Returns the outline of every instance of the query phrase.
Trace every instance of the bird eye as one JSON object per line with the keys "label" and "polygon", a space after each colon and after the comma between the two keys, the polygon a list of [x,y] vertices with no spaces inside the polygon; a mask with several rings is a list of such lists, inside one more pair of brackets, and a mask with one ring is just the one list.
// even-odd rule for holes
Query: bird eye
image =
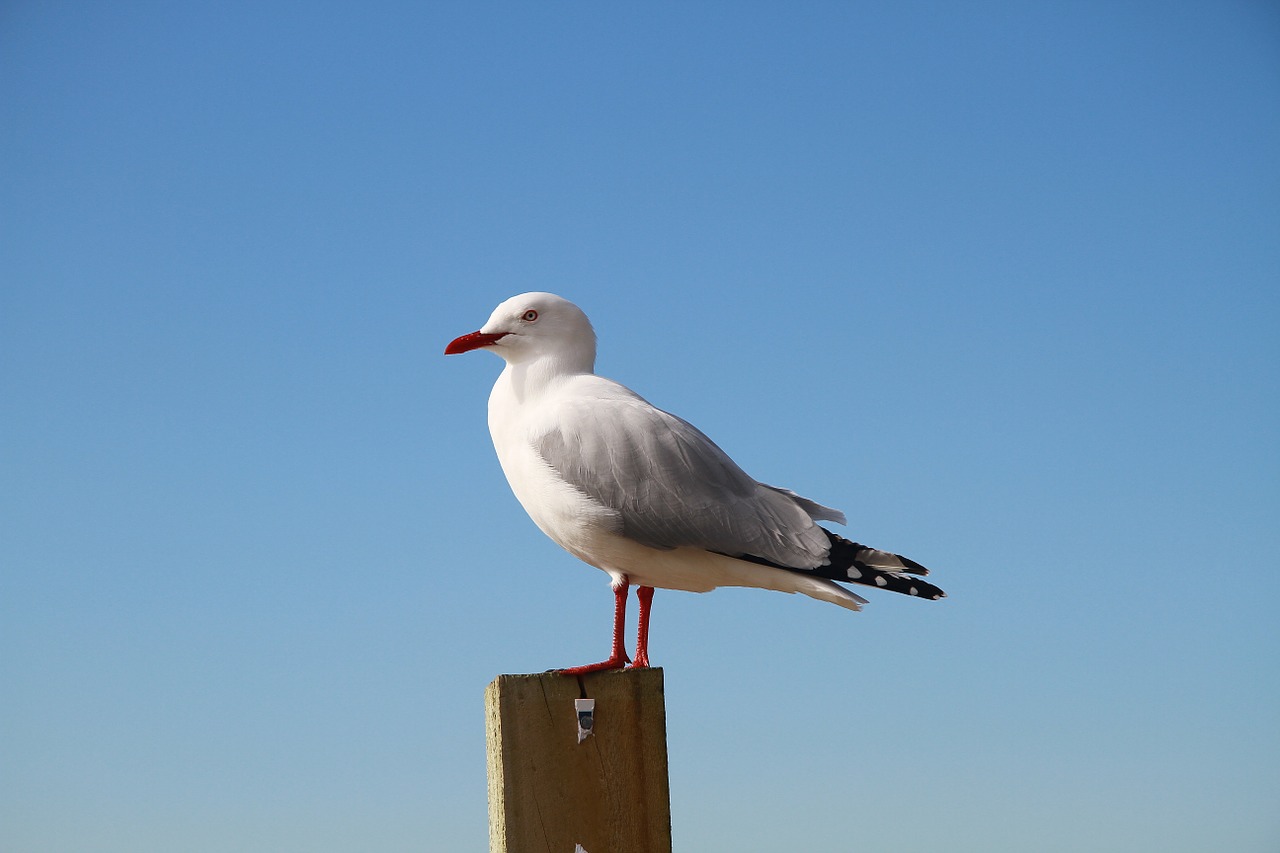
{"label": "bird eye", "polygon": [[539,315],[537,311],[529,308],[522,316],[522,319],[527,322],[533,322],[537,320]]}

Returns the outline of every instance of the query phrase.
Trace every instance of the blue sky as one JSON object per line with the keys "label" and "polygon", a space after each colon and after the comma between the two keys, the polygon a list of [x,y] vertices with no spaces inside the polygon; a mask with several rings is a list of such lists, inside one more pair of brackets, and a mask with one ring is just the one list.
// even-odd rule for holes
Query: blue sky
{"label": "blue sky", "polygon": [[923,561],[951,596],[936,604],[877,594],[862,614],[754,589],[656,596],[651,655],[665,670],[676,850],[1273,851],[1280,842],[1280,623],[1276,618],[1280,342],[1280,15],[1273,3],[113,4],[8,2],[0,11],[0,589],[0,848],[17,852],[486,850],[482,690],[495,675],[596,661],[606,652],[611,601],[605,577],[545,541],[508,492],[485,431],[485,399],[501,362],[484,353],[445,360],[441,349],[512,293],[550,289],[581,304],[601,334],[600,370],[698,425],[757,477],[846,510],[849,536]]}

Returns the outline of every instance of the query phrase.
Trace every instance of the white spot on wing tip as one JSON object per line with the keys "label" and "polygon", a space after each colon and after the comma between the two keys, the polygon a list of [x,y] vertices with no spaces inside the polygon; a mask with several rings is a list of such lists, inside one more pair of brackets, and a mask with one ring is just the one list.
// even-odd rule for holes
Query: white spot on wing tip
{"label": "white spot on wing tip", "polygon": [[847,571],[848,577],[851,579],[857,579],[862,577],[862,573],[858,569],[854,567],[850,567]]}
{"label": "white spot on wing tip", "polygon": [[918,590],[915,586],[909,587],[909,594],[913,596],[919,595]]}
{"label": "white spot on wing tip", "polygon": [[887,585],[887,582],[885,578],[880,576],[875,577],[875,582],[878,586],[883,587]]}

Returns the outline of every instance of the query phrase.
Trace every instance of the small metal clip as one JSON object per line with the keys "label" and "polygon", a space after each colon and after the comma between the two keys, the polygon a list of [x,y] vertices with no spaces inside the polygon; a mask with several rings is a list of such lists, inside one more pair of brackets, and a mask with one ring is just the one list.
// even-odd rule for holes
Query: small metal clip
{"label": "small metal clip", "polygon": [[576,699],[575,704],[577,719],[578,744],[582,742],[586,737],[592,734],[594,723],[594,715],[595,699]]}

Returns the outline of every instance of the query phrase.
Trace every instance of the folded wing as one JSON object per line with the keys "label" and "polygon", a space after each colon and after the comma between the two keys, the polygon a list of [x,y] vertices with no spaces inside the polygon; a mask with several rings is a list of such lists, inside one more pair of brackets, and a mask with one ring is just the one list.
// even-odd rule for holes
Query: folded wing
{"label": "folded wing", "polygon": [[611,383],[596,395],[575,394],[556,408],[555,426],[534,440],[536,451],[567,482],[617,514],[622,535],[655,549],[694,546],[732,556],[754,556],[786,568],[809,569],[825,564],[831,546],[827,533],[813,522],[822,519],[844,522],[843,514],[785,490],[761,484],[748,475],[710,439],[686,421],[657,408],[621,386]]}

